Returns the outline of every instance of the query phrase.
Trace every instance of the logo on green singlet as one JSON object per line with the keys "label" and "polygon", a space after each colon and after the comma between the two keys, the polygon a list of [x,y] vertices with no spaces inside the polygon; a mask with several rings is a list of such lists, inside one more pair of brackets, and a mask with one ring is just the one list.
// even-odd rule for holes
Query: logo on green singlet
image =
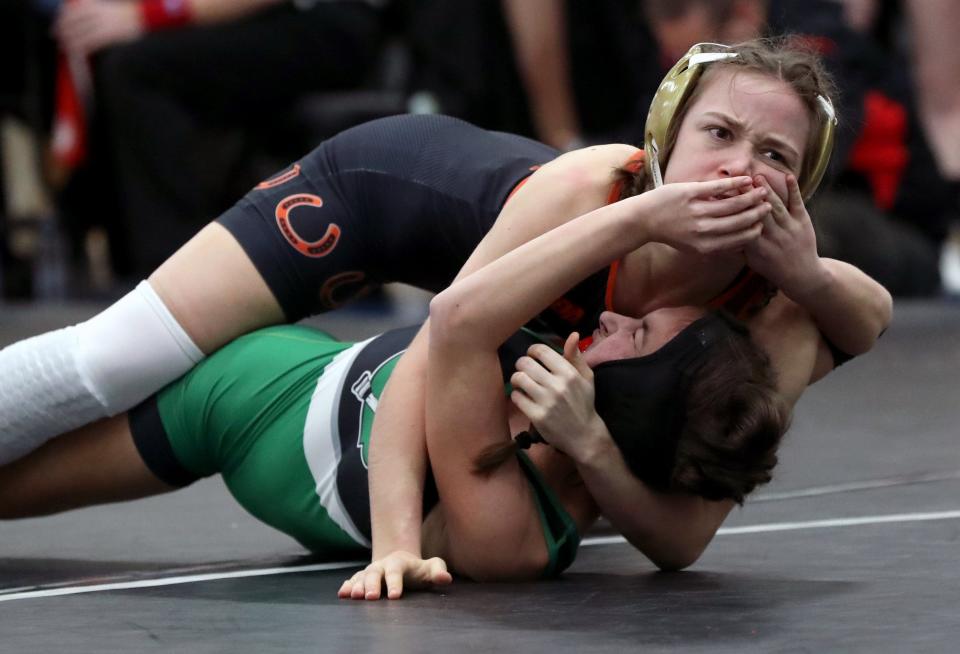
{"label": "logo on green singlet", "polygon": [[373,371],[364,371],[350,388],[352,393],[359,403],[359,423],[357,447],[361,450],[361,461],[364,468],[368,469],[368,459],[370,436],[379,398],[396,364],[403,352],[403,351],[397,353],[382,363]]}

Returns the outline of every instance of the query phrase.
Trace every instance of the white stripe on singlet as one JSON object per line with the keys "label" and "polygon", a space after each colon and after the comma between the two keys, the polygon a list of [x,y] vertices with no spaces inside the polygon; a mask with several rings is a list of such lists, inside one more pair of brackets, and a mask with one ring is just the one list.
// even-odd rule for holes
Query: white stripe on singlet
{"label": "white stripe on singlet", "polygon": [[333,521],[360,545],[369,548],[371,544],[354,523],[344,506],[337,489],[337,475],[341,454],[338,424],[339,403],[344,380],[355,358],[373,338],[356,344],[338,354],[324,370],[313,393],[304,426],[303,443],[305,457],[316,485],[316,491],[321,503]]}

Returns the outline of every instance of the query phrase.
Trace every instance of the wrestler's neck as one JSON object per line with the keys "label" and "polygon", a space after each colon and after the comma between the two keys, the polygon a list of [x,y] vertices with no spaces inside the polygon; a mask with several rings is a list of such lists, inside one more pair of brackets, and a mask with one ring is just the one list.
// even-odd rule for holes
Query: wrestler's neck
{"label": "wrestler's neck", "polygon": [[624,257],[618,271],[613,300],[613,310],[629,315],[642,316],[658,308],[696,304],[704,305],[721,293],[736,277],[746,264],[743,254],[704,255],[682,252],[661,243],[650,243]]}

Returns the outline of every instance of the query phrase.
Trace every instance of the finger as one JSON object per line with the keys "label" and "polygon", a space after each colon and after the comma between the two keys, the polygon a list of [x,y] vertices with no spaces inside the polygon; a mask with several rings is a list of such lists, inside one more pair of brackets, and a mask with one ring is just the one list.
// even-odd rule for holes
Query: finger
{"label": "finger", "polygon": [[782,198],[776,192],[769,183],[769,181],[762,175],[756,176],[761,180],[761,184],[768,190],[767,201],[772,208],[772,215],[778,226],[784,229],[789,228],[790,217]]}
{"label": "finger", "polygon": [[357,572],[346,582],[350,584],[349,595],[351,599],[363,599],[363,577],[366,573],[366,569]]}
{"label": "finger", "polygon": [[338,598],[343,599],[350,598],[353,586],[352,578],[344,581],[338,591]]}
{"label": "finger", "polygon": [[382,570],[377,569],[368,570],[364,578],[363,584],[364,588],[364,598],[368,600],[375,600],[380,598],[382,583],[383,579]]}
{"label": "finger", "polygon": [[387,589],[387,599],[398,599],[402,596],[403,590],[403,575],[402,571],[392,569],[386,572],[385,578]]}
{"label": "finger", "polygon": [[365,570],[360,570],[352,576],[343,582],[343,583],[338,591],[338,597],[345,599],[353,598],[355,587],[356,589],[356,599],[362,598],[362,578],[365,573]]}
{"label": "finger", "polygon": [[579,334],[573,331],[567,338],[564,345],[564,358],[571,363],[580,375],[591,381],[593,377],[592,371],[584,360],[579,348]]}
{"label": "finger", "polygon": [[513,374],[510,379],[510,383],[514,389],[536,402],[546,402],[550,394],[547,388],[534,379],[526,372],[522,371],[518,371]]}
{"label": "finger", "polygon": [[531,349],[530,354],[520,357],[515,364],[516,371],[523,373],[538,383],[547,383],[553,374],[552,371],[543,365],[533,356],[534,354]]}
{"label": "finger", "polygon": [[762,223],[757,223],[752,227],[736,234],[720,236],[710,240],[705,246],[705,250],[713,252],[741,250],[757,240],[761,235],[763,228]]}
{"label": "finger", "polygon": [[768,240],[775,239],[777,234],[782,232],[782,227],[775,218],[772,209],[762,216],[760,220],[762,227],[761,235],[763,238]]}
{"label": "finger", "polygon": [[353,586],[351,590],[351,599],[358,600],[364,599],[364,594],[365,590],[364,586],[363,577],[361,576],[354,581]]}
{"label": "finger", "polygon": [[546,370],[555,375],[569,374],[575,372],[575,369],[569,361],[561,354],[557,352],[552,348],[542,344],[537,344],[532,346],[528,349],[527,356],[539,362]]}
{"label": "finger", "polygon": [[352,579],[351,598],[354,599],[363,599],[364,595],[364,580],[368,570],[369,570],[370,566],[366,566],[368,567],[355,573]]}
{"label": "finger", "polygon": [[518,373],[529,378],[529,381],[538,385],[540,389],[530,389],[535,392],[531,395],[542,402],[542,398],[537,392],[544,392],[561,393],[564,387],[564,380],[579,376],[575,368],[558,353],[550,351],[547,353],[531,353],[537,356],[543,355],[548,357],[550,363],[549,367],[531,356],[520,357],[516,365]]}
{"label": "finger", "polygon": [[525,415],[527,419],[534,423],[539,421],[543,414],[542,410],[538,404],[528,396],[519,391],[515,390],[511,392],[510,398],[514,405]]}
{"label": "finger", "polygon": [[727,216],[739,213],[762,202],[766,197],[769,191],[765,188],[760,186],[758,187],[753,187],[747,192],[726,198],[712,199],[704,200],[700,208],[708,215],[713,216]]}
{"label": "finger", "polygon": [[796,176],[792,175],[787,175],[787,187],[788,193],[787,204],[787,208],[790,214],[795,217],[800,216],[805,209],[801,192]]}
{"label": "finger", "polygon": [[718,195],[734,190],[753,185],[753,180],[748,176],[739,176],[704,182],[695,182],[693,185],[695,189],[695,196],[702,199],[708,199],[713,196]]}
{"label": "finger", "polygon": [[752,207],[737,214],[721,218],[710,218],[701,220],[698,224],[701,235],[712,237],[736,234],[740,232],[751,228],[771,212],[771,204],[764,202],[759,205]]}
{"label": "finger", "polygon": [[433,557],[428,562],[430,566],[431,572],[430,574],[431,582],[436,585],[446,585],[452,583],[453,577],[448,571],[446,563],[444,560],[438,557]]}

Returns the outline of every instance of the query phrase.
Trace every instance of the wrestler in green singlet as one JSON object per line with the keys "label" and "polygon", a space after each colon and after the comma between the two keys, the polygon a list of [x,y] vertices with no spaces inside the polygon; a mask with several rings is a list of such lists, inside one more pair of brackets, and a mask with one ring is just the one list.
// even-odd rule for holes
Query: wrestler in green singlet
{"label": "wrestler in green singlet", "polygon": [[[178,487],[200,478],[220,473],[231,493],[255,517],[295,538],[308,549],[323,556],[335,557],[360,554],[371,547],[367,467],[369,440],[378,398],[395,364],[416,333],[417,327],[395,330],[360,343],[342,342],[308,326],[278,326],[255,332],[232,342],[155,396],[132,411],[130,420],[135,442],[147,466],[162,480]],[[521,454],[521,462],[537,498],[551,561],[544,574],[557,574],[573,561],[579,539],[572,521],[530,461]],[[438,501],[432,479],[426,481],[424,514]]]}

